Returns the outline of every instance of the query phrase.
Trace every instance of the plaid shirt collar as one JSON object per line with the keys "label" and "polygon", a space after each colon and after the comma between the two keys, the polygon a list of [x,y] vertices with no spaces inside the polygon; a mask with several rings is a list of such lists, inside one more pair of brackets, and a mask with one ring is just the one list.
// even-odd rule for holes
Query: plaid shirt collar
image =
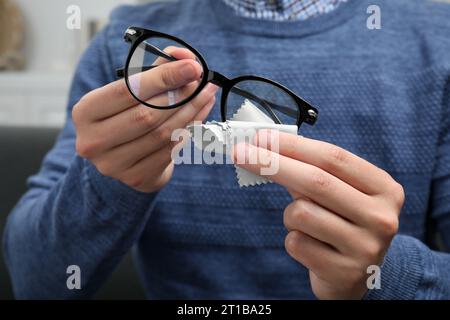
{"label": "plaid shirt collar", "polygon": [[349,0],[222,0],[228,5],[238,12],[240,15],[251,18],[279,21],[294,20],[305,20],[308,18],[327,13],[338,7],[340,3],[348,1]]}

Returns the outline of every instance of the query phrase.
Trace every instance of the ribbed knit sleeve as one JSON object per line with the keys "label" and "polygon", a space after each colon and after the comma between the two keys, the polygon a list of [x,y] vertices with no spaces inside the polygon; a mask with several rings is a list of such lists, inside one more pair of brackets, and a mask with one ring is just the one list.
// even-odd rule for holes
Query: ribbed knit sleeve
{"label": "ribbed knit sleeve", "polygon": [[[73,105],[86,93],[112,80],[111,71],[106,68],[111,65],[105,45],[107,39],[108,29],[104,29],[96,38],[81,60],[72,85],[66,123],[55,145],[46,157],[38,174],[28,180],[28,191],[22,198],[8,218],[4,236],[4,251],[6,263],[11,277],[16,298],[71,298],[90,297],[94,294],[138,238],[149,216],[155,195],[140,193],[113,179],[102,176],[92,164],[76,155],[75,150],[75,129],[70,115]],[[67,278],[66,269],[71,265],[78,265],[81,270],[81,290],[69,290],[66,284]]]}

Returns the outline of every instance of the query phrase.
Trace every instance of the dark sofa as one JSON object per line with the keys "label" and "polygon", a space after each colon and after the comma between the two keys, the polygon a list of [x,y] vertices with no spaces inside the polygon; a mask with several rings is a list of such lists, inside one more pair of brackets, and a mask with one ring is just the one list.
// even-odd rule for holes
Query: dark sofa
{"label": "dark sofa", "polygon": [[[26,178],[34,173],[38,171],[43,157],[52,146],[55,140],[59,130],[50,128],[31,128],[9,127],[0,127],[0,231],[0,236],[3,236],[4,225],[8,214],[12,208],[26,189]],[[99,293],[96,298],[101,299],[140,299],[145,298],[143,290],[136,275],[130,255],[128,255],[122,262],[113,274],[111,278],[104,286]],[[14,299],[9,278],[3,259],[3,253],[0,256],[0,299]]]}

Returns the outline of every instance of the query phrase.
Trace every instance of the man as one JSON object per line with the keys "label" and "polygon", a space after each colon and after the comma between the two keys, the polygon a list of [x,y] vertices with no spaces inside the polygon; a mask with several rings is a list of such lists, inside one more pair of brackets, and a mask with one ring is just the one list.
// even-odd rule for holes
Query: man
{"label": "man", "polygon": [[[124,255],[136,244],[136,262],[149,298],[220,298],[419,299],[450,298],[450,255],[433,250],[429,241],[430,225],[435,224],[445,246],[450,246],[450,61],[449,8],[446,4],[423,1],[377,1],[381,12],[381,29],[367,28],[369,1],[294,1],[195,0],[122,7],[113,12],[109,26],[97,36],[79,64],[72,86],[67,121],[53,150],[46,156],[41,171],[29,180],[29,189],[9,217],[4,240],[5,254],[17,298],[72,298],[93,296]],[[151,109],[137,104],[122,81],[114,78],[114,70],[124,65],[128,47],[121,41],[124,30],[131,25],[155,29],[180,37],[203,53],[212,69],[225,71],[227,75],[258,74],[281,82],[317,106],[322,113],[315,128],[301,127],[302,137],[281,134],[279,155],[258,145],[258,140],[276,132],[260,131],[254,145],[238,145],[234,151],[244,149],[279,161],[280,170],[271,178],[276,184],[241,189],[237,186],[233,167],[221,165],[172,165],[170,132],[195,120],[219,119],[218,107],[213,108],[217,87],[209,86],[190,104],[172,111]],[[187,56],[152,73],[149,90],[155,95],[200,78],[201,70]],[[82,290],[67,290],[65,268],[75,264],[82,270]],[[381,288],[368,291],[367,279],[374,266],[381,266]],[[260,164],[242,164],[244,168],[259,174]]]}

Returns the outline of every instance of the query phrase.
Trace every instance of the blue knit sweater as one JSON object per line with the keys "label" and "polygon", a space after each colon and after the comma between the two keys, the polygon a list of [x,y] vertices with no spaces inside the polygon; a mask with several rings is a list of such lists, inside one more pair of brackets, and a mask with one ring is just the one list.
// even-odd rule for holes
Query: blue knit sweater
{"label": "blue knit sweater", "polygon": [[[434,251],[429,235],[435,230],[440,231],[442,244],[450,246],[450,5],[423,0],[356,0],[345,3],[331,13],[305,21],[287,22],[261,21],[240,17],[221,1],[192,0],[175,3],[161,3],[121,7],[113,12],[110,23],[95,39],[81,60],[73,81],[65,126],[54,147],[46,157],[39,173],[28,180],[29,189],[9,217],[4,239],[4,252],[16,295],[20,298],[72,298],[93,296],[128,251],[135,246],[135,258],[148,298],[313,298],[306,269],[287,255],[283,246],[286,233],[281,214],[291,198],[283,188],[275,184],[243,189],[238,188],[232,165],[179,165],[170,183],[158,193],[149,195],[137,192],[117,181],[103,176],[88,162],[75,154],[75,132],[70,112],[73,105],[86,93],[114,80],[114,70],[123,66],[129,47],[122,39],[123,31],[131,25],[156,29],[182,38],[203,53],[211,68],[232,76],[243,74],[257,74],[280,81],[320,108],[321,115],[316,127],[302,126],[301,133],[306,136],[328,141],[350,150],[386,170],[404,185],[407,200],[401,216],[400,233],[395,237],[382,266],[381,289],[370,291],[366,297],[410,299],[450,298],[450,254]],[[378,4],[382,11],[382,30],[369,30],[366,26],[368,4]],[[79,265],[82,272],[82,290],[68,290],[66,268],[73,264]],[[209,119],[220,119],[217,105]]]}

